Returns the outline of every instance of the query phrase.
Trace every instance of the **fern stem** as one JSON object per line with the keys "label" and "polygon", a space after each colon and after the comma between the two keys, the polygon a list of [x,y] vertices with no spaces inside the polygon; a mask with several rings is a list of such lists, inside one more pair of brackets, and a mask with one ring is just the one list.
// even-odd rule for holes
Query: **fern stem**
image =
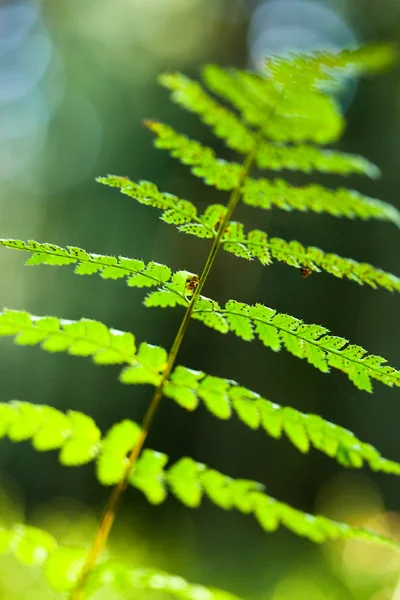
{"label": "fern stem", "polygon": [[118,504],[128,484],[128,479],[137,461],[152,425],[159,407],[165,383],[170,375],[192,315],[196,300],[200,295],[211,269],[219,249],[224,231],[240,199],[242,183],[250,172],[254,162],[257,149],[257,143],[247,157],[243,164],[242,172],[237,186],[231,193],[227,206],[227,211],[218,229],[197,286],[194,291],[170,350],[166,367],[161,381],[155,391],[143,419],[141,433],[129,456],[128,461],[123,478],[118,483],[113,490],[107,501],[99,527],[83,568],[77,585],[71,595],[71,600],[82,600],[85,584],[99,557],[105,545],[115,518]]}

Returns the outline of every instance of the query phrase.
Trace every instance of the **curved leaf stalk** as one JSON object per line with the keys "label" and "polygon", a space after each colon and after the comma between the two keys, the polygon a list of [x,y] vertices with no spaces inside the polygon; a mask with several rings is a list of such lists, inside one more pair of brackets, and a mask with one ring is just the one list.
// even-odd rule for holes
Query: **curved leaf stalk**
{"label": "curved leaf stalk", "polygon": [[163,393],[163,389],[174,367],[175,361],[193,312],[196,301],[200,295],[213,264],[218,251],[221,245],[225,229],[241,198],[241,188],[244,181],[250,172],[255,160],[257,149],[257,144],[248,155],[244,162],[238,184],[231,194],[227,206],[227,210],[220,224],[202,273],[193,291],[192,296],[170,350],[167,363],[161,380],[154,393],[143,420],[140,434],[129,456],[124,474],[109,497],[97,533],[82,570],[80,578],[77,586],[71,595],[71,600],[81,600],[83,596],[83,590],[88,578],[96,563],[105,545],[115,518],[117,507],[122,495],[128,484],[128,480],[137,461],[158,410]]}

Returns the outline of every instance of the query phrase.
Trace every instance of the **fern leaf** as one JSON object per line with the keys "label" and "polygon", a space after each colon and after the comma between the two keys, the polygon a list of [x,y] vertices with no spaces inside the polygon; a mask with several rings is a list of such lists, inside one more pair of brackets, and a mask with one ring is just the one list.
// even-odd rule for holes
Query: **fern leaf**
{"label": "fern leaf", "polygon": [[396,59],[397,53],[395,47],[389,44],[376,44],[371,46],[348,49],[344,49],[339,52],[319,51],[307,53],[293,54],[288,57],[277,55],[267,62],[267,76],[271,77],[278,86],[286,86],[291,88],[290,92],[295,93],[296,88],[312,87],[318,89],[327,91],[331,89],[340,88],[342,83],[341,75],[359,75],[365,73],[377,73],[392,65]]}
{"label": "fern leaf", "polygon": [[[60,546],[54,537],[45,530],[27,525],[18,523],[11,528],[0,528],[0,554],[12,554],[20,562],[28,566],[39,568],[43,571],[44,577],[50,588],[59,593],[72,591],[77,584],[87,552],[85,548]],[[98,565],[91,574],[88,582],[85,587],[85,597],[92,597],[99,589],[108,588],[124,594],[131,590],[164,592],[174,597],[189,600],[197,600],[202,597],[211,600],[241,600],[237,597],[225,591],[190,583],[181,577],[155,569],[145,568],[132,568],[125,564],[112,560],[107,560]]]}
{"label": "fern leaf", "polygon": [[7,437],[14,442],[30,440],[35,450],[44,451],[59,450],[59,460],[62,465],[70,467],[79,466],[95,460],[98,480],[104,485],[114,485],[122,478],[128,463],[127,455],[135,444],[141,432],[140,428],[136,423],[126,420],[112,426],[103,439],[100,431],[91,417],[76,411],[69,411],[65,414],[52,407],[17,401],[12,401],[8,403],[0,403],[0,437]]}
{"label": "fern leaf", "polygon": [[141,431],[139,426],[131,421],[125,420],[120,423],[114,424],[104,437],[101,446],[101,451],[98,457],[96,466],[97,478],[104,485],[113,485],[118,483],[124,476],[129,463],[127,455],[135,445],[140,435]]}
{"label": "fern leaf", "polygon": [[277,141],[303,142],[309,140],[319,144],[335,141],[343,130],[344,122],[337,104],[332,97],[332,90],[341,85],[340,72],[345,71],[346,75],[376,70],[393,62],[394,52],[390,46],[377,46],[368,50],[362,49],[338,53],[318,52],[306,55],[269,56],[266,64],[267,70],[265,76],[231,69],[227,70],[214,65],[209,65],[204,69],[203,77],[209,89],[231,102],[239,111],[246,122],[260,129],[267,138]]}
{"label": "fern leaf", "polygon": [[166,486],[173,495],[181,502],[187,506],[194,508],[200,505],[203,496],[207,496],[211,502],[224,509],[235,509],[245,514],[252,514],[263,528],[267,531],[274,531],[281,525],[298,535],[305,537],[314,542],[321,543],[329,540],[346,539],[359,539],[400,549],[396,542],[365,529],[351,527],[343,523],[339,523],[322,516],[316,516],[301,512],[284,503],[277,500],[263,492],[264,486],[254,481],[244,480],[234,480],[189,458],[182,458],[164,473]]}
{"label": "fern leaf", "polygon": [[129,477],[129,481],[133,486],[141,491],[146,497],[151,504],[158,504],[164,501],[167,496],[167,492],[165,488],[165,484],[164,469],[168,461],[168,456],[162,453],[147,449],[145,449],[142,453],[138,462],[135,468],[131,473]]}
{"label": "fern leaf", "polygon": [[367,263],[359,263],[353,259],[341,257],[335,254],[325,252],[315,247],[305,247],[300,243],[296,241],[287,242],[279,238],[269,238],[265,232],[258,230],[250,231],[246,236],[242,223],[229,222],[225,230],[222,239],[224,249],[240,257],[248,259],[257,258],[263,265],[270,264],[273,258],[288,265],[298,268],[318,272],[322,270],[339,278],[346,278],[361,285],[366,284],[374,288],[382,287],[390,291],[400,291],[400,279],[392,274],[376,268]]}
{"label": "fern leaf", "polygon": [[311,184],[301,187],[295,187],[283,180],[277,179],[270,181],[263,179],[255,180],[247,177],[242,188],[242,199],[245,204],[264,209],[269,209],[274,206],[278,208],[289,212],[293,210],[308,211],[319,213],[327,213],[333,216],[340,217],[383,220],[391,222],[400,227],[400,212],[393,206],[387,203],[367,197],[353,190],[342,189],[331,190],[315,184]]}
{"label": "fern leaf", "polygon": [[[389,290],[400,290],[400,280],[395,276],[365,263],[359,263],[354,260],[340,257],[334,254],[326,254],[320,249],[313,247],[306,248],[296,241],[287,242],[278,238],[269,239],[265,233],[259,230],[254,230],[245,235],[243,225],[236,222],[229,222],[222,237],[223,249],[245,259],[257,258],[263,265],[271,264],[272,258],[298,268],[305,268],[318,272],[322,269],[340,278],[347,278],[361,284],[365,283],[374,288],[383,287]],[[43,244],[31,241],[27,243],[20,240],[8,239],[4,240],[0,239],[0,245],[34,253],[25,264],[29,265],[43,264],[57,266],[79,263],[75,270],[76,273],[90,275],[97,272],[105,279],[126,277],[128,286],[133,287],[146,287],[159,286],[169,281],[172,277],[171,268],[151,261],[147,266],[142,261],[120,257],[94,255],[77,248],[63,248],[49,244]],[[201,238],[215,236],[216,229],[226,210],[222,205],[210,205],[197,220],[178,227],[178,229]],[[163,292],[154,296],[153,301],[158,295],[161,304],[166,306],[175,305],[175,294],[171,298],[171,303],[167,303],[168,296]],[[76,256],[72,258],[71,253]],[[79,254],[80,258],[75,258]]]}
{"label": "fern leaf", "polygon": [[139,348],[135,364],[123,370],[120,376],[120,382],[128,384],[149,384],[157,386],[161,382],[162,374],[165,369],[167,362],[167,353],[165,349],[160,347],[151,345],[146,343],[142,343]]}
{"label": "fern leaf", "polygon": [[[392,206],[384,202],[364,196],[355,191],[342,189],[334,191],[312,184],[301,188],[297,188],[279,179],[270,182],[264,179],[255,180],[247,177],[242,186],[243,203],[253,206],[269,209],[273,205],[288,211],[295,209],[305,211],[326,212],[335,216],[374,218],[391,221],[400,227],[400,213]],[[197,215],[197,209],[190,201],[182,200],[171,194],[160,192],[155,184],[144,181],[137,184],[124,177],[110,175],[106,177],[98,177],[96,181],[113,187],[117,187],[125,194],[144,204],[163,210],[161,219],[168,223],[176,224],[180,231],[185,231],[203,238],[212,238],[215,234],[215,225],[219,222],[209,223],[207,210],[203,215]],[[205,183],[221,190],[228,191],[235,189],[240,183],[242,168],[238,163],[230,162],[217,158],[213,150],[174,132],[170,127],[153,121],[151,127],[160,137],[160,147],[172,150],[172,154],[186,164],[193,166],[192,173],[203,179]],[[285,155],[288,148],[289,164],[280,156],[274,163],[273,153],[268,153],[268,160],[273,162],[267,166],[271,169],[292,168],[308,171],[312,168],[300,157],[290,159],[291,149],[283,146]],[[353,172],[353,167],[340,159],[331,167],[326,167],[333,172]],[[323,164],[325,156],[316,169],[324,170]],[[361,172],[358,165],[352,163],[356,172]]]}
{"label": "fern leaf", "polygon": [[[31,345],[40,344],[43,349],[50,352],[59,352],[64,351],[76,356],[92,356],[94,362],[101,365],[114,364],[125,364],[130,365],[120,374],[120,380],[124,383],[132,383],[156,385],[160,383],[167,359],[167,354],[166,350],[158,346],[142,343],[136,353],[135,339],[132,333],[109,329],[100,322],[88,320],[72,321],[50,317],[37,317],[23,311],[4,310],[0,315],[0,336],[15,336],[15,343],[22,345]],[[178,272],[172,278],[172,282],[168,291],[174,299],[176,305],[180,303],[187,307],[188,301],[184,294],[180,295],[173,287],[181,286],[185,289],[186,272]],[[155,295],[162,293],[154,291]]]}
{"label": "fern leaf", "polygon": [[[267,138],[277,141],[303,142],[309,140],[322,144],[335,141],[343,131],[344,122],[336,102],[331,98],[318,92],[315,88],[303,86],[302,94],[296,93],[297,103],[290,92],[289,81],[282,85],[275,81],[273,76],[267,77],[241,71],[226,70],[214,65],[210,65],[205,68],[203,76],[208,87],[219,95],[229,100],[235,107],[239,109],[244,119],[250,124],[260,129]],[[268,60],[273,63],[274,57]]]}
{"label": "fern leaf", "polygon": [[169,280],[171,276],[171,271],[167,266],[153,262],[146,264],[140,260],[123,257],[108,256],[90,253],[80,248],[72,247],[63,248],[52,244],[33,241],[24,242],[16,239],[0,239],[0,245],[10,248],[31,252],[32,256],[26,261],[25,265],[38,265],[42,264],[55,266],[76,265],[75,273],[81,275],[91,275],[97,273],[104,279],[116,279],[125,278],[129,287],[149,287],[161,285]]}
{"label": "fern leaf", "polygon": [[122,193],[142,203],[153,207],[162,210],[163,213],[160,218],[165,222],[177,225],[179,230],[184,231],[191,229],[190,233],[194,233],[201,238],[211,238],[215,236],[215,230],[211,223],[209,223],[205,215],[197,216],[197,208],[189,201],[180,199],[172,194],[160,192],[155,184],[144,181],[142,181],[137,184],[133,182],[126,177],[110,176],[97,178],[98,182],[114,187],[118,187]]}
{"label": "fern leaf", "polygon": [[24,525],[18,524],[10,530],[0,527],[0,552],[5,553],[12,552],[19,561],[27,565],[38,566],[42,565],[48,557],[57,547],[57,543],[51,535],[40,529]]}
{"label": "fern leaf", "polygon": [[[101,183],[115,187],[119,187],[121,192],[129,196],[142,202],[144,190],[146,190],[148,204],[164,211],[161,219],[169,223],[177,225],[178,230],[200,238],[214,238],[219,225],[226,213],[226,207],[219,204],[208,205],[203,214],[198,215],[196,207],[186,200],[180,200],[175,196],[160,192],[154,184],[148,184],[148,182],[140,182],[136,184],[125,177],[111,176],[96,179]],[[161,203],[159,200],[160,196],[167,197],[167,203]],[[177,209],[178,204],[182,202],[184,207],[188,206],[187,210],[183,208]],[[172,214],[179,215],[175,218],[170,218]],[[167,213],[168,217],[164,218]]]}
{"label": "fern leaf", "polygon": [[256,163],[259,168],[277,171],[285,169],[293,171],[300,171],[307,173],[314,171],[325,173],[332,173],[340,175],[358,174],[367,176],[374,179],[380,176],[380,171],[378,167],[362,156],[330,150],[323,150],[307,144],[289,146],[281,143],[263,142],[259,146],[256,155]]}
{"label": "fern leaf", "polygon": [[[321,149],[305,145],[291,146],[275,143],[261,142],[254,157],[259,168],[277,171],[284,169],[307,172],[316,171],[346,175],[352,173],[363,174],[372,177],[378,177],[380,173],[376,166],[360,156]],[[204,180],[207,185],[213,186],[220,190],[229,191],[239,186],[242,168],[240,164],[217,158],[213,150],[176,132],[172,127],[155,121],[147,121],[146,125],[158,136],[155,144],[157,148],[168,150],[172,156],[184,164],[191,166],[191,172],[196,176]]]}
{"label": "fern leaf", "polygon": [[94,320],[82,319],[78,321],[72,321],[50,317],[40,317],[34,316],[24,311],[9,310],[5,309],[0,315],[0,336],[15,336],[15,342],[20,345],[33,345],[40,344],[43,349],[50,352],[65,352],[77,356],[91,356],[96,364],[119,364],[124,363],[133,364],[135,357],[135,345],[134,336],[130,333],[107,328],[104,324]]}
{"label": "fern leaf", "polygon": [[[356,538],[398,547],[394,542],[366,530],[355,528],[321,517],[315,517],[296,510],[264,494],[262,484],[253,481],[241,480],[234,480],[189,458],[183,458],[168,469],[164,468],[169,457],[156,451],[147,449],[142,453],[129,477],[130,484],[143,492],[149,501],[157,504],[165,500],[168,490],[184,504],[191,507],[199,506],[204,495],[208,496],[212,502],[225,509],[235,508],[241,512],[254,515],[264,529],[275,530],[280,524],[297,534],[318,542],[334,539]],[[114,425],[101,442],[97,441],[91,457],[81,461],[77,460],[75,464],[80,464],[97,457],[97,476],[103,485],[115,484],[124,472],[127,464],[126,454],[136,442],[141,431],[138,425],[128,420]],[[26,411],[21,410],[21,403],[0,404],[0,421],[5,436],[11,424],[21,421],[26,430]],[[33,438],[40,432],[41,426],[49,425],[58,411],[44,407],[28,405],[30,410],[36,409],[42,419],[36,418],[36,428],[25,432],[24,439]],[[78,412],[80,423],[90,423],[89,428],[82,427],[81,434],[85,429],[88,440],[92,440],[93,423],[91,418]],[[287,436],[296,435],[293,431],[294,415],[298,416],[296,410],[287,417],[287,422],[292,425],[292,434],[288,433],[289,426],[285,425]],[[70,441],[67,436],[59,459],[65,464],[62,455],[64,449]],[[19,441],[23,438],[18,437],[13,441]]]}
{"label": "fern leaf", "polygon": [[174,307],[178,305],[187,307],[189,303],[187,296],[189,295],[187,288],[187,283],[188,277],[194,275],[186,271],[179,271],[173,275],[171,283],[168,283],[158,290],[150,293],[146,296],[144,303],[146,307]]}
{"label": "fern leaf", "polygon": [[200,296],[196,302],[193,313],[193,317],[222,333],[230,331],[248,341],[257,336],[263,344],[278,352],[282,346],[289,352],[299,358],[305,359],[313,366],[325,373],[329,371],[329,366],[343,371],[357,388],[370,392],[372,391],[371,378],[389,386],[400,386],[400,371],[384,364],[386,359],[369,354],[359,346],[349,345],[346,339],[329,335],[327,330],[317,325],[308,325],[293,316],[278,313],[274,310],[261,304],[251,306],[231,299],[222,309],[215,301]]}
{"label": "fern leaf", "polygon": [[245,126],[233,112],[223,107],[207,94],[199,83],[179,73],[168,73],[160,76],[159,81],[161,84],[172,92],[171,96],[172,100],[182,107],[189,111],[198,115],[204,123],[210,126],[216,136],[224,140],[227,146],[232,149],[244,154],[248,153],[255,147],[256,141],[256,137],[255,133]]}
{"label": "fern leaf", "polygon": [[345,467],[362,468],[364,461],[372,470],[400,475],[400,464],[382,457],[375,447],[358,439],[353,433],[314,414],[306,414],[290,407],[283,407],[264,398],[231,380],[206,375],[202,372],[189,369],[182,366],[177,366],[166,383],[163,394],[189,410],[195,410],[201,400],[208,410],[219,419],[229,419],[233,411],[243,423],[252,429],[263,428],[269,436],[279,439],[284,434],[301,452],[306,453],[312,447],[332,458],[334,458]]}
{"label": "fern leaf", "polygon": [[8,436],[13,443],[30,439],[34,448],[39,451],[60,450],[60,462],[67,466],[77,466],[89,462],[95,458],[100,450],[101,432],[91,418],[79,412],[71,411],[65,414],[51,407],[31,404],[24,402],[14,401],[0,404],[0,437]]}
{"label": "fern leaf", "polygon": [[[219,223],[222,221],[226,211],[226,207],[219,204],[213,204],[208,206],[202,214],[198,215],[196,207],[186,200],[179,200],[176,196],[160,192],[155,185],[151,184],[150,188],[148,182],[140,182],[136,184],[125,177],[110,176],[96,179],[100,182],[113,187],[119,187],[123,193],[142,202],[143,188],[148,190],[148,204],[164,211],[160,218],[168,223],[175,224],[179,231],[194,235],[200,238],[215,238]],[[168,203],[160,203],[158,199],[160,196],[167,197]]]}
{"label": "fern leaf", "polygon": [[132,569],[116,561],[109,560],[99,565],[95,570],[90,579],[89,586],[90,591],[107,587],[120,593],[125,595],[130,590],[138,590],[140,594],[145,590],[153,591],[157,593],[163,593],[175,598],[186,600],[240,600],[237,596],[225,591],[196,584],[190,583],[181,577],[176,575],[172,575],[157,569],[141,568]]}
{"label": "fern leaf", "polygon": [[[245,235],[243,225],[237,222],[230,222],[225,230],[221,241],[223,249],[245,259],[257,258],[263,265],[271,264],[272,258],[298,268],[306,268],[316,272],[323,270],[339,278],[347,278],[360,284],[364,283],[374,288],[382,287],[391,291],[400,289],[400,281],[396,276],[378,269],[366,263],[362,263],[333,254],[327,254],[315,247],[306,248],[296,241],[287,242],[278,238],[268,238],[266,234],[259,230],[254,230]],[[337,216],[385,219],[391,220],[400,226],[400,214],[394,207],[347,190],[331,191],[319,186],[308,186],[304,188],[292,188],[286,182],[277,180],[270,183],[266,180],[255,180],[247,179],[243,189],[243,201],[247,204],[264,208],[269,208],[274,204],[286,210],[294,208],[319,212],[326,211]],[[213,238],[226,210],[224,206],[218,204],[208,206],[203,214],[195,217],[187,215],[190,220],[183,224],[177,223],[178,230],[202,238]],[[135,196],[137,185],[125,178],[109,177],[100,180],[114,186],[118,181],[124,193]],[[176,305],[175,298],[164,291],[153,295],[153,303],[158,300],[160,306]],[[158,277],[163,276],[166,283],[170,271],[167,267],[151,263],[144,272],[145,277],[153,264],[158,269],[164,269]],[[153,185],[154,198],[161,194]]]}
{"label": "fern leaf", "polygon": [[157,135],[155,146],[162,149],[168,150],[172,156],[184,164],[189,165],[193,174],[198,177],[204,180],[207,185],[214,186],[218,189],[228,191],[236,188],[239,184],[242,171],[242,166],[237,163],[231,162],[218,158],[213,150],[185,136],[178,133],[171,127],[162,123],[154,121],[146,121],[146,125],[151,131]]}

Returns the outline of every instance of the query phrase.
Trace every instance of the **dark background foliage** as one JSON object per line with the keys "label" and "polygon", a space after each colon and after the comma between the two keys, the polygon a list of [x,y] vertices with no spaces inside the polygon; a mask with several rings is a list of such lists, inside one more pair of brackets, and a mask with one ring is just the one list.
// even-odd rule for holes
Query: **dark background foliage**
{"label": "dark background foliage", "polygon": [[[200,208],[228,198],[194,179],[187,169],[152,147],[152,136],[140,123],[145,116],[163,120],[214,147],[223,157],[232,157],[204,126],[169,102],[167,93],[155,82],[158,72],[180,70],[196,78],[203,64],[213,62],[226,66],[262,68],[262,57],[272,51],[303,50],[377,41],[399,41],[400,5],[397,0],[322,1],[290,0],[152,0],[22,1],[1,2],[0,75],[1,186],[0,197],[1,236],[77,245],[94,252],[136,257],[199,273],[207,254],[209,242],[185,236],[158,220],[158,213],[95,183],[94,176],[110,173],[154,181],[160,188],[196,202]],[[369,585],[348,572],[346,553],[324,553],[282,531],[267,537],[252,521],[207,505],[192,513],[171,500],[159,508],[149,507],[136,491],[128,491],[112,540],[120,552],[135,548],[135,560],[170,568],[186,576],[253,597],[267,598],[358,598],[395,599],[393,573],[376,572],[375,555],[367,554],[361,569],[371,578],[370,561],[375,570]],[[372,515],[399,509],[397,479],[368,473],[343,477],[340,466],[314,451],[304,457],[285,440],[274,441],[261,432],[252,432],[237,421],[218,422],[202,408],[192,415],[165,399],[147,444],[176,458],[187,454],[232,476],[256,479],[267,484],[269,493],[304,510],[324,512],[334,517],[349,518],[356,513]],[[274,401],[324,416],[352,430],[394,460],[399,460],[397,392],[377,385],[373,396],[356,390],[340,372],[324,375],[286,353],[274,354],[255,342],[251,345],[191,323],[177,363],[234,379]],[[220,253],[204,293],[219,300],[259,301],[310,322],[320,323],[400,366],[398,297],[382,290],[374,291],[321,274],[303,279],[298,271],[278,264],[267,268]],[[22,268],[24,256],[3,250],[0,255],[1,305],[74,319],[83,316],[98,319],[115,328],[132,330],[139,340],[170,347],[180,319],[180,311],[144,310],[141,291],[127,288],[124,283],[74,276],[70,269]],[[104,430],[123,417],[141,421],[152,389],[125,387],[117,382],[117,368],[99,368],[81,359],[12,346],[9,339],[0,342],[1,402],[12,398],[90,413]],[[353,83],[342,100],[349,123],[339,148],[363,154],[383,168],[383,179],[376,181],[317,176],[314,181],[334,186],[346,185],[399,206],[398,138],[400,130],[399,69],[377,78]],[[14,507],[20,502],[33,522],[43,522],[44,514],[64,515],[67,520],[85,513],[92,536],[93,515],[99,513],[108,492],[97,484],[91,466],[69,470],[58,466],[56,455],[39,455],[26,446],[1,441],[0,484]],[[354,222],[310,214],[267,212],[240,206],[237,219],[276,235],[363,260],[399,274],[399,232],[389,224]],[[291,173],[285,177],[299,185],[311,178]],[[296,567],[302,565],[302,584],[296,585]],[[320,567],[307,576],[308,561]],[[383,528],[394,535],[393,524]]]}

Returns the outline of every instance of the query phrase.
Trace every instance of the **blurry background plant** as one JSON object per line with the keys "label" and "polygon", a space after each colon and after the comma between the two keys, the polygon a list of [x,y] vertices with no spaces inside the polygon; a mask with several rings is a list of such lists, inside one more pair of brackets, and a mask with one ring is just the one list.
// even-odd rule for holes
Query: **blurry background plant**
{"label": "blurry background plant", "polygon": [[[6,0],[0,4],[0,198],[1,236],[77,245],[90,251],[162,260],[176,269],[200,270],[208,247],[167,227],[152,212],[94,183],[94,176],[115,172],[153,181],[161,188],[190,199],[200,205],[219,200],[217,193],[191,177],[186,169],[152,148],[151,137],[140,124],[143,116],[166,120],[216,148],[213,135],[194,118],[176,109],[156,82],[158,72],[180,70],[196,78],[200,66],[208,62],[262,70],[263,57],[270,52],[332,48],[378,40],[400,41],[400,5],[398,0],[266,0],[123,0],[50,1]],[[116,555],[140,565],[149,564],[252,598],[279,600],[400,600],[399,561],[389,551],[353,543],[317,548],[283,531],[267,536],[248,519],[206,505],[195,514],[171,501],[155,510],[130,489],[110,542]],[[375,528],[400,539],[398,480],[389,476],[344,474],[336,463],[316,453],[305,459],[288,442],[269,439],[234,423],[216,422],[200,409],[193,417],[171,403],[163,404],[148,445],[166,452],[174,459],[186,453],[229,474],[268,482],[270,493],[301,508]],[[261,369],[256,347],[247,347],[244,362],[241,341],[230,338],[230,353],[223,338],[193,324],[184,342],[184,363],[225,378],[235,371],[236,380],[275,401],[319,414],[345,426],[380,448],[384,455],[400,461],[397,428],[400,410],[390,390],[380,389],[372,398],[354,389],[339,373],[325,377],[287,355],[269,353]],[[319,322],[384,356],[393,364],[400,365],[398,299],[384,291],[372,291],[320,274],[303,281],[296,271],[276,266],[267,269],[225,255],[217,260],[211,283],[223,296],[241,298],[242,279],[246,276],[246,302],[259,300],[310,322]],[[72,470],[60,469],[55,455],[38,455],[24,446],[2,441],[0,456],[0,518],[13,523],[20,518],[47,529],[61,541],[72,543],[91,539],[107,491],[97,485],[91,467]],[[1,305],[73,318],[92,317],[119,329],[134,329],[138,337],[169,347],[180,315],[155,314],[149,321],[136,292],[115,281],[111,286],[97,278],[77,279],[69,270],[20,269],[22,258],[17,252],[0,254]],[[88,412],[104,430],[122,418],[141,419],[148,400],[148,389],[121,387],[113,369],[100,369],[66,355],[44,356],[39,349],[17,348],[0,341],[1,400],[18,399]],[[345,185],[398,205],[398,141],[400,130],[400,75],[398,70],[377,79],[359,82],[347,90],[343,102],[349,124],[340,148],[361,153],[383,168],[382,181],[349,178]],[[300,241],[375,264],[400,275],[398,231],[386,224],[342,221],[323,216],[271,212],[262,225],[270,234]],[[32,574],[9,557],[0,566],[0,598],[54,598]],[[260,226],[258,212],[246,214],[248,226]],[[306,177],[291,174],[291,183],[302,183]],[[341,184],[332,177],[323,177],[325,184]]]}

